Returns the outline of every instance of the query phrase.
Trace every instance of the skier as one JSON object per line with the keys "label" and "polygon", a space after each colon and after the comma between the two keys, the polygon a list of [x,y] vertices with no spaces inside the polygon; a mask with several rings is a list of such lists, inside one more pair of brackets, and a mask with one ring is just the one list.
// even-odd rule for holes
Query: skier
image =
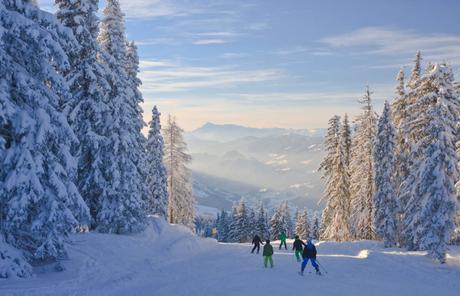
{"label": "skier", "polygon": [[257,248],[257,254],[259,254],[260,248],[260,244],[264,245],[263,244],[261,238],[256,234],[253,239],[252,242],[253,245],[254,243],[254,246],[251,252],[252,254]]}
{"label": "skier", "polygon": [[269,261],[270,263],[270,267],[273,268],[273,261],[272,256],[274,252],[273,249],[272,245],[270,243],[270,239],[269,241],[267,238],[266,243],[263,249],[264,266],[266,269]]}
{"label": "skier", "polygon": [[297,260],[297,262],[300,262],[301,260],[301,255],[303,250],[303,246],[307,246],[306,245],[302,240],[301,241],[298,235],[295,236],[295,241],[294,241],[292,250],[295,250],[295,256]]}
{"label": "skier", "polygon": [[304,270],[309,260],[311,260],[311,262],[316,271],[316,274],[321,275],[318,264],[316,263],[316,259],[317,251],[315,246],[312,242],[311,239],[309,239],[306,246],[304,248],[302,256],[303,257],[303,261],[301,265],[301,270],[299,274],[303,276],[304,272]]}
{"label": "skier", "polygon": [[283,243],[285,248],[287,251],[287,247],[286,242],[287,237],[284,231],[279,234],[278,238],[280,241],[279,249],[281,250],[281,249],[283,245]]}

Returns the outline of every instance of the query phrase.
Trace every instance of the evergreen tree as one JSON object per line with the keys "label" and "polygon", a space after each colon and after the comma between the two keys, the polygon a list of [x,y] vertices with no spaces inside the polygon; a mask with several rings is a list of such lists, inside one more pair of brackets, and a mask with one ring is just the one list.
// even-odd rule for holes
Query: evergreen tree
{"label": "evergreen tree", "polygon": [[232,230],[232,240],[240,243],[249,241],[253,238],[250,235],[250,220],[249,214],[250,210],[247,208],[246,204],[242,198],[236,206],[234,212]]}
{"label": "evergreen tree", "polygon": [[362,105],[362,113],[355,119],[356,129],[352,142],[352,156],[350,166],[351,215],[352,229],[355,237],[359,239],[373,239],[374,235],[373,222],[373,187],[374,181],[373,174],[374,170],[373,159],[373,146],[375,135],[377,117],[373,109],[371,99],[371,93],[368,86],[364,96],[360,102]]}
{"label": "evergreen tree", "polygon": [[408,116],[409,97],[406,92],[405,83],[404,69],[402,66],[396,78],[398,83],[395,94],[394,100],[391,105],[393,125],[395,129],[394,174],[394,179],[393,179],[398,209],[397,218],[396,223],[397,221],[397,244],[402,246],[401,229],[402,222],[401,220],[404,210],[404,206],[401,197],[400,191],[402,183],[409,176],[409,162],[408,160],[410,149],[404,129],[402,128],[406,123]]}
{"label": "evergreen tree", "polygon": [[69,85],[70,97],[65,101],[61,103],[71,126],[79,140],[78,187],[89,208],[92,219],[92,228],[96,227],[95,220],[100,210],[102,200],[108,198],[109,193],[116,190],[109,178],[111,174],[110,169],[107,164],[111,162],[111,156],[109,144],[109,138],[112,133],[112,115],[107,95],[110,90],[110,86],[106,79],[108,69],[100,63],[97,57],[101,50],[96,40],[98,32],[98,19],[96,15],[99,0],[80,0],[72,1],[56,0],[57,9],[56,16],[66,26],[71,29],[80,46],[71,48],[67,53],[71,67],[65,72],[65,77]]}
{"label": "evergreen tree", "polygon": [[296,210],[294,218],[295,226],[294,224],[294,229],[295,235],[299,235],[299,232],[302,232],[301,227],[298,222],[299,222],[300,212],[299,213],[299,208],[296,208]]}
{"label": "evergreen tree", "polygon": [[272,239],[273,240],[279,239],[278,238],[278,237],[282,232],[286,232],[285,225],[284,221],[283,220],[282,208],[283,204],[281,204],[275,211],[270,221],[270,231]]}
{"label": "evergreen tree", "polygon": [[345,163],[346,157],[346,142],[345,133],[341,133],[339,136],[339,142],[332,164],[332,172],[328,181],[327,186],[326,195],[328,196],[326,208],[324,210],[324,215],[329,215],[330,219],[323,227],[322,238],[327,240],[342,241],[346,241],[351,239],[350,220],[350,187],[348,170]]}
{"label": "evergreen tree", "polygon": [[167,174],[164,162],[164,141],[161,132],[160,114],[155,105],[152,111],[152,119],[148,126],[150,126],[146,148],[147,154],[147,159],[146,163],[147,167],[147,175],[146,180],[148,192],[147,207],[147,214],[156,214],[164,218],[167,218],[168,199],[167,184]]}
{"label": "evergreen tree", "polygon": [[228,236],[227,241],[232,242],[239,242],[240,232],[240,231],[238,227],[236,219],[237,213],[237,204],[234,204],[232,207],[232,212],[230,221],[229,226]]}
{"label": "evergreen tree", "polygon": [[292,237],[294,233],[294,225],[291,216],[289,206],[287,200],[286,202],[285,200],[284,205],[282,205],[282,219],[286,233],[287,237]]}
{"label": "evergreen tree", "polygon": [[418,85],[420,79],[421,73],[421,60],[422,62],[421,52],[419,51],[417,51],[416,56],[414,62],[414,66],[411,72],[410,80],[409,81],[407,86],[411,89],[415,89]]}
{"label": "evergreen tree", "polygon": [[301,239],[305,239],[306,240],[310,238],[310,225],[308,217],[308,213],[306,209],[305,209],[299,213],[298,214],[296,220],[296,228],[295,226],[296,231],[296,235],[298,235]]}
{"label": "evergreen tree", "polygon": [[223,242],[228,242],[229,240],[229,227],[231,222],[227,212],[224,210],[222,210],[220,215],[218,219],[217,225],[218,241]]}
{"label": "evergreen tree", "polygon": [[144,141],[140,131],[139,116],[133,102],[135,100],[131,81],[126,73],[127,57],[125,32],[123,16],[118,0],[108,0],[104,9],[98,40],[102,50],[102,60],[109,71],[107,77],[110,86],[109,101],[110,110],[113,116],[111,122],[112,128],[108,143],[110,149],[107,153],[110,163],[107,163],[109,174],[107,178],[113,186],[108,193],[100,198],[100,209],[96,216],[97,230],[102,232],[115,233],[125,233],[136,232],[145,228],[145,202],[146,198],[145,173],[145,158]]}
{"label": "evergreen tree", "polygon": [[311,234],[313,239],[318,240],[320,239],[320,228],[321,230],[320,223],[320,219],[317,214],[316,212],[313,219],[313,222]]}
{"label": "evergreen tree", "polygon": [[426,74],[422,77],[414,90],[418,99],[409,109],[410,119],[405,127],[411,143],[411,161],[414,165],[409,179],[404,187],[407,202],[404,214],[404,232],[409,249],[426,250],[435,258],[441,262],[445,262],[445,254],[450,237],[454,228],[455,208],[457,198],[454,184],[459,178],[457,166],[458,158],[455,152],[455,143],[458,139],[457,121],[460,114],[460,104],[452,85],[453,77],[451,70],[448,66],[441,64],[436,64],[429,67]]}
{"label": "evergreen tree", "polygon": [[165,157],[164,161],[167,169],[168,179],[168,191],[169,195],[168,208],[168,222],[175,224],[182,224],[192,229],[195,215],[195,200],[192,191],[191,171],[187,166],[191,161],[191,157],[187,152],[187,145],[183,138],[183,130],[179,127],[174,118],[168,115],[168,121],[163,133],[165,144]]}
{"label": "evergreen tree", "polygon": [[395,164],[395,131],[391,119],[392,118],[390,105],[385,101],[383,113],[379,120],[378,125],[376,138],[374,146],[374,187],[374,223],[376,232],[384,241],[385,247],[391,247],[396,245],[397,237],[397,218],[398,210],[394,178]]}
{"label": "evergreen tree", "polygon": [[[339,146],[340,132],[341,129],[340,124],[340,117],[336,115],[332,117],[329,121],[329,125],[326,136],[325,141],[325,148],[326,154],[323,160],[320,165],[319,171],[323,171],[322,178],[326,180],[326,188],[324,196],[321,198],[321,202],[328,202],[329,198],[329,193],[333,191],[334,185],[332,181],[332,176],[334,172],[334,162],[337,156],[337,150]],[[330,224],[333,216],[333,208],[329,207],[326,207],[323,212],[322,219],[323,219],[321,232],[322,234],[326,227]]]}
{"label": "evergreen tree", "polygon": [[[69,91],[67,83],[61,73],[68,71],[70,64],[65,53],[68,46],[78,46],[71,31],[62,26],[54,16],[39,9],[32,1],[0,1],[0,170],[0,239],[5,239],[6,243],[22,250],[29,260],[56,260],[66,256],[65,243],[68,235],[78,226],[89,222],[89,212],[74,183],[76,172],[76,159],[72,154],[71,147],[77,145],[78,141],[61,109],[61,102],[65,100]],[[19,276],[24,276],[29,272],[20,266],[21,271],[15,272]]]}
{"label": "evergreen tree", "polygon": [[266,213],[262,201],[259,206],[258,211],[256,223],[256,234],[258,234],[261,238],[262,239],[269,239],[270,237],[266,216]]}

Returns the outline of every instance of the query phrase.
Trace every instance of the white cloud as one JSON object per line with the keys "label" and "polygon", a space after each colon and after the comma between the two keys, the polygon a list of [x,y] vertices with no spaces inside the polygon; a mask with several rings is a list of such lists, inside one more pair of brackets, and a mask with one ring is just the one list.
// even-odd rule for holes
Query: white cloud
{"label": "white cloud", "polygon": [[321,42],[333,48],[354,48],[356,53],[363,54],[374,54],[398,56],[405,55],[413,55],[417,50],[421,50],[427,60],[445,61],[455,64],[460,64],[460,35],[446,34],[439,33],[423,35],[410,30],[406,30],[376,27],[365,27],[346,34],[321,38]]}
{"label": "white cloud", "polygon": [[193,44],[198,45],[205,45],[222,44],[227,43],[230,41],[223,39],[201,39],[193,42]]}
{"label": "white cloud", "polygon": [[174,92],[198,89],[202,90],[207,88],[233,86],[239,84],[273,80],[282,77],[283,73],[278,69],[242,69],[235,67],[201,67],[185,66],[169,61],[160,61],[142,60],[140,63],[141,68],[140,77],[143,81],[142,90],[145,92]]}

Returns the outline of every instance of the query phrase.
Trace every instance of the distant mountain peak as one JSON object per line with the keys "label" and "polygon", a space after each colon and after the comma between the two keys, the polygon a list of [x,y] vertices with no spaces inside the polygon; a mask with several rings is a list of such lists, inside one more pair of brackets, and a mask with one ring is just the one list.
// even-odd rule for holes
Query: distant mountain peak
{"label": "distant mountain peak", "polygon": [[226,142],[249,137],[255,137],[259,138],[275,136],[280,136],[294,134],[310,137],[315,136],[323,136],[326,129],[297,129],[275,128],[256,128],[233,124],[218,124],[210,122],[206,122],[203,126],[189,133],[190,135],[203,140],[208,140]]}

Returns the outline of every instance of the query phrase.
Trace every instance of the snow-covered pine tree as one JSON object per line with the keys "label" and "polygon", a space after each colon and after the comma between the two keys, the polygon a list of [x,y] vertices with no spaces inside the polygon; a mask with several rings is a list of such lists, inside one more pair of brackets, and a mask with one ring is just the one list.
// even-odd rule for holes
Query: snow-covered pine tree
{"label": "snow-covered pine tree", "polygon": [[146,206],[146,212],[149,214],[156,214],[166,219],[168,206],[167,177],[166,168],[164,162],[164,141],[161,132],[160,113],[155,105],[152,111],[152,119],[149,124],[150,129],[149,130],[146,148],[147,154],[146,167],[147,165],[147,173],[146,180],[148,192],[148,196]]}
{"label": "snow-covered pine tree", "polygon": [[[28,259],[34,261],[59,259],[66,256],[65,243],[68,235],[79,225],[89,223],[89,212],[73,181],[76,173],[76,160],[71,152],[71,147],[77,145],[78,141],[60,108],[60,104],[68,93],[68,86],[61,74],[69,69],[70,65],[64,49],[73,46],[77,47],[77,43],[70,30],[61,25],[53,15],[41,10],[32,1],[6,0],[0,2],[0,142],[1,149],[0,164],[0,231],[6,242],[22,250]],[[21,276],[22,271],[16,273]]]}
{"label": "snow-covered pine tree", "polygon": [[392,118],[391,109],[389,104],[386,100],[382,115],[379,119],[373,153],[374,153],[374,222],[376,234],[383,239],[385,247],[392,247],[396,245],[397,239],[397,224],[398,206],[394,180],[395,164],[395,130],[392,123]]}
{"label": "snow-covered pine tree", "polygon": [[302,231],[301,228],[301,227],[298,222],[299,222],[300,212],[299,213],[299,209],[297,206],[294,218],[294,234],[297,235]]}
{"label": "snow-covered pine tree", "polygon": [[256,223],[256,234],[258,234],[261,238],[262,239],[269,239],[270,237],[270,233],[268,228],[268,224],[266,218],[266,213],[262,202],[260,202],[257,212]]}
{"label": "snow-covered pine tree", "polygon": [[191,161],[191,157],[187,152],[187,145],[183,138],[183,131],[178,125],[175,119],[169,114],[166,126],[163,131],[164,147],[165,156],[164,161],[167,169],[168,183],[168,192],[169,196],[168,203],[168,222],[176,224],[182,224],[192,229],[195,215],[195,200],[192,191],[191,171],[187,166]]}
{"label": "snow-covered pine tree", "polygon": [[218,240],[218,241],[223,242],[228,242],[229,240],[229,232],[230,222],[231,222],[230,218],[225,210],[222,210],[218,220],[217,226]]}
{"label": "snow-covered pine tree", "polygon": [[227,237],[227,241],[232,242],[238,242],[239,240],[240,233],[241,233],[239,229],[238,230],[238,226],[236,223],[237,208],[237,204],[234,204],[232,207],[232,212],[229,221],[230,221],[229,226],[229,228]]}
{"label": "snow-covered pine tree", "polygon": [[400,247],[403,243],[401,235],[402,217],[404,210],[404,206],[400,195],[400,191],[402,183],[409,176],[409,164],[408,159],[410,151],[409,143],[402,127],[405,125],[408,118],[407,110],[409,105],[409,97],[406,92],[404,70],[402,66],[396,78],[398,84],[395,93],[395,97],[391,105],[393,125],[395,129],[394,174],[394,185],[398,210],[396,223],[397,222],[397,243]]}
{"label": "snow-covered pine tree", "polygon": [[410,119],[405,127],[410,140],[413,145],[410,156],[414,165],[411,171],[410,185],[404,187],[408,202],[405,208],[404,219],[404,234],[410,233],[408,245],[411,249],[422,250],[427,250],[431,256],[443,263],[445,259],[447,246],[454,227],[455,212],[457,201],[455,182],[460,178],[457,166],[458,157],[455,151],[455,143],[458,139],[459,133],[457,124],[460,113],[460,104],[452,85],[453,75],[449,66],[442,64],[434,64],[427,69],[427,73],[420,79],[414,91],[419,99],[409,108]]}
{"label": "snow-covered pine tree", "polygon": [[[326,154],[323,160],[320,165],[319,171],[322,171],[322,178],[326,180],[326,186],[325,193],[319,202],[323,202],[327,203],[329,198],[329,192],[331,192],[333,185],[331,181],[334,168],[333,167],[334,159],[336,158],[337,150],[339,145],[340,133],[341,130],[340,117],[336,115],[329,120],[329,125],[325,139],[325,143],[324,143]],[[330,224],[333,215],[332,210],[334,209],[326,207],[323,212],[322,219],[322,223],[321,235],[326,227]]]}
{"label": "snow-covered pine tree", "polygon": [[416,56],[414,62],[414,66],[411,72],[411,75],[407,85],[407,87],[411,89],[415,89],[418,85],[420,79],[422,68],[421,64],[422,60],[421,52],[419,51],[417,51]]}
{"label": "snow-covered pine tree", "polygon": [[282,232],[286,232],[285,225],[283,218],[282,210],[283,204],[282,204],[277,208],[276,208],[274,213],[270,221],[270,229],[271,239],[274,240],[278,239],[278,237],[281,233]]}
{"label": "snow-covered pine tree", "polygon": [[419,50],[414,61],[414,66],[411,72],[410,80],[404,88],[404,78],[402,70],[397,78],[398,82],[398,86],[396,90],[396,98],[393,104],[394,108],[394,125],[397,131],[396,144],[396,187],[398,196],[397,200],[399,205],[398,226],[398,245],[406,247],[410,249],[415,249],[416,247],[413,243],[413,233],[404,226],[405,212],[411,196],[411,188],[415,181],[414,169],[417,164],[415,158],[411,157],[411,150],[415,140],[419,135],[410,135],[407,126],[414,116],[411,112],[415,112],[414,105],[417,103],[419,96],[416,90],[419,83],[422,68],[421,63],[422,58]]}
{"label": "snow-covered pine tree", "polygon": [[103,13],[98,40],[102,50],[102,60],[109,71],[107,79],[111,88],[109,95],[110,110],[113,115],[112,122],[112,133],[109,139],[109,146],[111,150],[107,152],[111,160],[109,165],[110,174],[107,178],[114,186],[113,190],[101,198],[99,211],[96,218],[98,230],[102,232],[117,233],[135,232],[143,229],[145,225],[145,203],[147,191],[145,184],[145,140],[141,133],[142,123],[142,111],[138,104],[139,97],[134,93],[133,88],[137,83],[128,77],[126,70],[128,63],[134,72],[136,67],[134,62],[128,60],[123,14],[118,0],[107,0]]}
{"label": "snow-covered pine tree", "polygon": [[111,160],[110,147],[108,147],[108,140],[112,132],[112,116],[107,94],[111,90],[106,78],[108,70],[98,61],[97,57],[100,52],[100,47],[96,40],[98,32],[98,20],[97,13],[99,0],[80,0],[72,1],[56,0],[57,9],[56,16],[64,25],[72,30],[80,46],[73,48],[68,53],[71,67],[65,72],[65,77],[69,84],[70,95],[67,101],[63,102],[63,108],[71,126],[79,141],[78,151],[79,156],[77,185],[90,210],[92,219],[91,228],[96,228],[96,218],[100,208],[100,201],[113,190],[113,183],[107,178],[110,174],[108,164]]}
{"label": "snow-covered pine tree", "polygon": [[350,214],[350,183],[348,170],[345,163],[346,159],[346,134],[342,132],[339,136],[339,143],[336,152],[332,161],[332,171],[328,180],[326,193],[327,197],[327,204],[324,213],[330,215],[330,219],[324,227],[321,235],[322,239],[337,241],[347,241],[351,239]]}
{"label": "snow-covered pine tree", "polygon": [[313,219],[313,223],[312,228],[311,235],[313,239],[318,240],[320,239],[320,228],[321,230],[320,222],[320,218],[319,218],[317,213],[315,213]]}
{"label": "snow-covered pine tree", "polygon": [[310,238],[310,225],[308,217],[308,213],[306,209],[305,209],[301,211],[297,211],[296,219],[295,232],[300,238],[305,240]]}
{"label": "snow-covered pine tree", "polygon": [[233,211],[233,221],[230,232],[231,240],[235,242],[247,242],[251,240],[250,233],[249,234],[251,225],[249,223],[249,211],[244,200],[242,198],[238,204],[234,206]]}
{"label": "snow-covered pine tree", "polygon": [[292,237],[294,233],[294,224],[292,220],[290,212],[289,205],[287,201],[285,201],[282,206],[282,211],[281,209],[282,215],[282,219],[286,233],[287,237]]}
{"label": "snow-covered pine tree", "polygon": [[372,214],[373,212],[373,186],[374,182],[373,175],[374,170],[373,165],[373,147],[375,136],[377,117],[373,109],[371,99],[371,92],[367,86],[364,97],[359,101],[362,105],[362,113],[355,119],[356,129],[352,141],[352,155],[350,165],[350,183],[351,205],[351,217],[352,231],[356,239],[374,239],[374,231]]}

